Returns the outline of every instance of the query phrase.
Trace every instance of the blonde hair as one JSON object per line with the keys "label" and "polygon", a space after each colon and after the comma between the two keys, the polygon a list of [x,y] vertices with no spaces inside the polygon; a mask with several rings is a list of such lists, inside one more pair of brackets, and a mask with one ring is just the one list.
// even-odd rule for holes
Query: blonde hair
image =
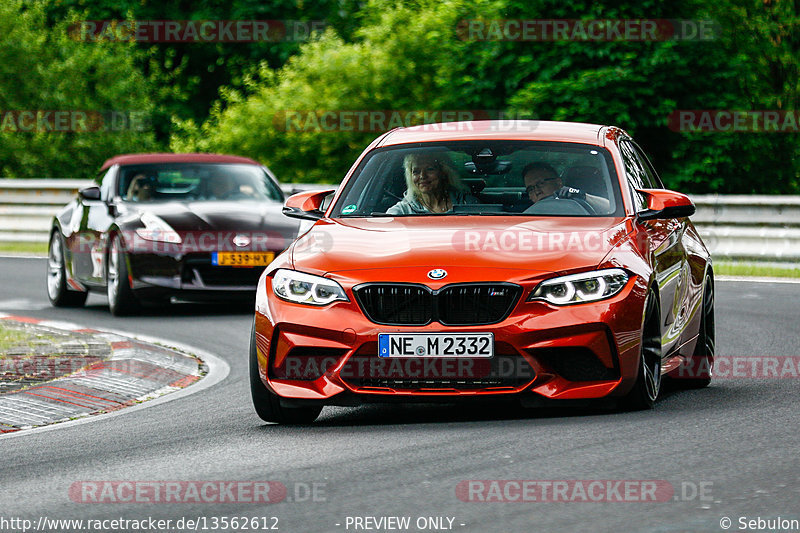
{"label": "blonde hair", "polygon": [[413,153],[406,155],[403,161],[405,172],[405,177],[407,188],[415,199],[418,199],[420,192],[413,180],[413,175],[412,170],[415,163],[418,164],[423,161],[430,161],[435,165],[446,178],[445,186],[442,192],[446,193],[448,189],[461,190],[465,189],[459,178],[455,169],[451,166],[450,161],[446,154],[439,152],[423,152],[421,153]]}

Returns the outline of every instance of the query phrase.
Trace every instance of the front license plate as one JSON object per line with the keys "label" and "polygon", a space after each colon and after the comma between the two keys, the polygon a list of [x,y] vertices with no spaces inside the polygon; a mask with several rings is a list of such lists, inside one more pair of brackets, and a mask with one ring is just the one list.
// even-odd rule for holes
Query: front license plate
{"label": "front license plate", "polygon": [[244,267],[265,266],[271,263],[275,255],[273,252],[214,252],[212,255],[212,264],[218,266],[239,266]]}
{"label": "front license plate", "polygon": [[494,344],[492,333],[462,333],[398,334],[380,333],[379,338],[379,357],[454,357],[487,358],[493,357]]}

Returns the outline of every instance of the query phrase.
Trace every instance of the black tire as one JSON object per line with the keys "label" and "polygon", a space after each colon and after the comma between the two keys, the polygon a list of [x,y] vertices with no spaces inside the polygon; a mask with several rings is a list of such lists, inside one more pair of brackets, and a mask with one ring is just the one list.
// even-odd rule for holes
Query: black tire
{"label": "black tire", "polygon": [[259,375],[256,344],[255,339],[255,323],[254,321],[250,342],[249,369],[252,400],[256,412],[261,419],[267,422],[273,422],[283,424],[310,424],[317,418],[322,410],[322,406],[296,407],[287,407],[281,405],[279,397],[267,389],[262,382]]}
{"label": "black tire", "polygon": [[659,312],[656,297],[651,293],[647,298],[645,305],[639,363],[636,382],[630,392],[621,400],[620,405],[624,410],[640,410],[653,409],[660,393],[662,381],[661,370],[661,336]]}
{"label": "black tire", "polygon": [[112,315],[117,316],[123,316],[132,314],[138,311],[140,307],[129,283],[129,273],[126,256],[123,250],[122,242],[119,235],[113,235],[110,241],[106,272],[106,280],[109,308]]}
{"label": "black tire", "polygon": [[78,291],[70,290],[66,281],[66,269],[63,239],[58,228],[55,228],[51,235],[48,252],[48,259],[46,284],[49,300],[54,307],[80,307],[84,305],[88,296],[88,291]]}
{"label": "black tire", "polygon": [[707,275],[703,290],[703,301],[701,310],[702,314],[697,343],[689,364],[689,376],[682,376],[678,375],[672,380],[676,385],[685,389],[695,389],[707,387],[711,383],[715,350],[714,288],[714,283],[711,275]]}

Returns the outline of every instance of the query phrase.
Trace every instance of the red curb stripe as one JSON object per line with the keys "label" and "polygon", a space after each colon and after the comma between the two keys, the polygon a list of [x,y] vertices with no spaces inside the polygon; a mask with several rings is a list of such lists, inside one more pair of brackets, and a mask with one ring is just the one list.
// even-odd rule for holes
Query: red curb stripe
{"label": "red curb stripe", "polygon": [[114,351],[115,350],[120,349],[131,348],[135,345],[130,341],[115,341],[111,343],[111,346]]}
{"label": "red curb stripe", "polygon": [[40,397],[59,402],[67,404],[75,405],[83,408],[90,409],[94,409],[96,406],[81,404],[69,401],[34,393],[29,391],[22,391],[21,394],[26,394]]}
{"label": "red curb stripe", "polygon": [[78,403],[74,402],[70,402],[69,400],[80,400],[80,398],[74,398],[65,394],[63,397],[52,396],[48,396],[43,394],[37,394],[29,392],[30,395],[38,396],[52,400],[57,401],[64,403],[69,403],[94,410],[100,409],[104,409],[107,407],[98,401],[92,400],[87,400],[87,404]]}
{"label": "red curb stripe", "polygon": [[20,322],[33,324],[37,324],[41,322],[41,320],[33,318],[25,317],[5,317],[7,318],[16,321]]}
{"label": "red curb stripe", "polygon": [[103,401],[109,402],[114,404],[118,404],[122,403],[115,400],[92,395],[69,389],[62,388],[53,386],[44,386],[40,388],[45,388],[57,390],[70,394],[78,395]]}
{"label": "red curb stripe", "polygon": [[199,380],[199,376],[192,375],[188,375],[170,384],[169,386],[183,388]]}

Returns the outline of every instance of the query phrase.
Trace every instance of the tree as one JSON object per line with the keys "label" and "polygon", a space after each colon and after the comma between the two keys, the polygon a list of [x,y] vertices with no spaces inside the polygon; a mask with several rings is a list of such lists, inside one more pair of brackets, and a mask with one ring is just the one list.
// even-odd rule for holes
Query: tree
{"label": "tree", "polygon": [[135,54],[127,43],[81,43],[68,37],[68,20],[48,28],[42,3],[8,0],[0,4],[0,130],[0,175],[7,177],[61,177],[88,178],[105,159],[121,152],[151,150],[159,147],[147,123],[154,107],[151,99],[152,89],[135,63]]}
{"label": "tree", "polygon": [[[668,127],[670,115],[679,110],[712,110],[797,109],[797,43],[793,32],[798,20],[791,3],[770,0],[762,7],[751,0],[724,0],[709,7],[694,0],[681,0],[677,4],[654,0],[624,3],[545,0],[506,0],[475,2],[420,0],[400,5],[386,0],[371,0],[358,15],[360,26],[347,41],[331,29],[323,38],[303,46],[283,67],[274,72],[266,65],[239,90],[225,89],[206,122],[177,121],[170,144],[176,149],[217,150],[247,154],[269,163],[283,180],[338,182],[361,149],[380,132],[338,127],[332,132],[314,122],[328,112],[397,110],[503,110],[522,117],[618,125],[631,132],[649,153],[668,186],[691,192],[798,192],[797,134],[673,131]],[[600,19],[671,20],[676,12],[687,20],[717,20],[717,34],[706,40],[641,39],[637,40],[597,40],[580,38],[516,41],[488,34],[481,39],[463,31],[470,20],[537,19],[596,20]],[[747,18],[753,32],[738,32]],[[301,117],[301,127],[286,117]]]}

